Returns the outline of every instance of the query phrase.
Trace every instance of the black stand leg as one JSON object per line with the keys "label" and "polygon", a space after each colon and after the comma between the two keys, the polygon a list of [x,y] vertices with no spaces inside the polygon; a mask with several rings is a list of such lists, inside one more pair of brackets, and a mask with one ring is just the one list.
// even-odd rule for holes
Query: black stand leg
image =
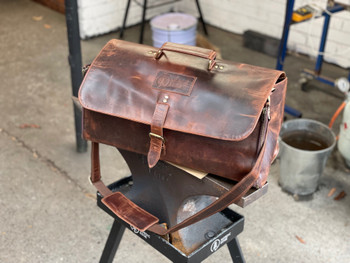
{"label": "black stand leg", "polygon": [[146,14],[147,4],[147,0],[144,0],[143,10],[142,19],[141,29],[139,43],[142,44],[143,42],[144,31],[145,21]]}
{"label": "black stand leg", "polygon": [[131,0],[128,0],[127,5],[124,16],[123,23],[120,33],[120,38],[123,38],[124,31],[126,24],[128,13],[130,5]]}
{"label": "black stand leg", "polygon": [[117,221],[115,220],[109,235],[104,249],[100,260],[100,263],[112,263],[119,245],[125,229],[125,226],[124,226]]}
{"label": "black stand leg", "polygon": [[226,245],[228,246],[231,257],[234,263],[245,263],[245,260],[242,253],[237,237],[233,239]]}
{"label": "black stand leg", "polygon": [[199,2],[199,0],[196,0],[196,3],[199,14],[199,18],[203,26],[203,28],[205,35],[209,35],[208,34],[207,30],[206,25],[203,18],[202,13]]}
{"label": "black stand leg", "polygon": [[[79,26],[77,8],[77,0],[71,1],[65,1],[66,18],[67,30],[69,49],[69,54],[68,58],[70,67],[71,75],[72,90],[73,96],[78,97],[78,92],[80,85],[82,81],[82,66],[81,51],[79,31]],[[76,140],[77,152],[87,152],[87,142],[82,138],[81,113],[80,109],[74,105],[74,114],[75,124]]]}

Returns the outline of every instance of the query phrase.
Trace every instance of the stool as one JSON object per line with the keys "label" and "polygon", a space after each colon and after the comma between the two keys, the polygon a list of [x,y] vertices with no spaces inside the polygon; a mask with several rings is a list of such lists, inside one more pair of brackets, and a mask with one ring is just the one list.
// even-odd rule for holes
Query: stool
{"label": "stool", "polygon": [[[196,177],[181,169],[163,161],[159,161],[153,169],[148,169],[147,156],[132,152],[118,149],[129,167],[132,175],[109,185],[110,190],[121,192],[134,203],[159,218],[160,222],[166,222],[169,227],[173,226],[193,214],[199,211],[214,201],[219,196],[228,191],[235,184],[210,174],[202,179]],[[221,212],[213,215],[196,223],[172,233],[165,239],[149,231],[141,232],[121,220],[100,201],[102,197],[98,192],[97,197],[97,203],[99,207],[112,216],[115,220],[103,252],[100,262],[105,263],[112,262],[121,239],[125,228],[129,229],[161,253],[174,262],[200,262],[213,253],[224,244],[228,245],[232,259],[236,262],[245,262],[236,236],[243,231],[244,217],[227,208]],[[252,189],[236,204],[243,207],[254,201],[267,192],[267,184],[259,189]]]}
{"label": "stool", "polygon": [[[169,259],[173,262],[182,263],[193,263],[202,261],[226,244],[227,244],[233,263],[243,263],[245,262],[237,237],[243,230],[244,226],[244,217],[228,208],[213,216],[221,217],[222,221],[226,221],[230,223],[220,232],[207,234],[207,242],[188,255],[187,255],[160,236],[148,231],[142,232],[139,231],[120,219],[101,202],[101,195],[97,194],[97,203],[99,207],[114,218],[114,222],[110,232],[102,254],[99,263],[112,263],[125,230],[128,229]],[[131,178],[127,177],[108,186],[113,191],[120,191],[121,188],[128,188],[130,185]],[[203,222],[201,221],[196,224],[203,224]],[[186,227],[191,228],[192,226]]]}
{"label": "stool", "polygon": [[[155,4],[151,6],[147,6],[147,0],[144,0],[142,4],[135,0],[135,3],[142,7],[143,9],[142,15],[141,30],[140,34],[139,43],[143,43],[144,27],[145,23],[146,11],[148,9],[153,8],[172,3],[180,1],[181,0],[176,0],[168,1],[159,4]],[[128,0],[124,16],[123,23],[122,27],[120,31],[120,38],[123,38],[125,28],[129,9],[130,7],[131,0]],[[208,35],[207,29],[203,17],[199,2],[199,0],[195,0],[196,2],[197,7],[199,15],[199,18],[203,26],[203,28],[205,35]]]}

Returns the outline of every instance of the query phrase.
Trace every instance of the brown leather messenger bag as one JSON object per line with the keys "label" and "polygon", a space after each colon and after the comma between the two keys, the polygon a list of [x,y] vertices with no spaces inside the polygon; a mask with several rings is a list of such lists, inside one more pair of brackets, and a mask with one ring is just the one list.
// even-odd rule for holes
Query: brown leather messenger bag
{"label": "brown leather messenger bag", "polygon": [[[80,89],[79,99],[83,109],[83,133],[85,139],[92,141],[92,158],[91,181],[104,197],[102,201],[118,216],[128,223],[141,231],[147,230],[162,235],[176,231],[216,213],[237,201],[253,186],[258,188],[265,184],[270,166],[278,151],[277,140],[282,121],[287,81],[284,72],[217,59],[215,51],[191,46],[170,43],[166,43],[159,49],[149,46],[118,40],[111,40],[106,44],[89,68]],[[147,155],[149,168],[153,167],[161,160],[226,178],[239,183],[206,208],[169,229],[165,229],[157,218],[135,204],[121,193],[112,193],[101,181],[99,157],[99,142],[122,149]]]}

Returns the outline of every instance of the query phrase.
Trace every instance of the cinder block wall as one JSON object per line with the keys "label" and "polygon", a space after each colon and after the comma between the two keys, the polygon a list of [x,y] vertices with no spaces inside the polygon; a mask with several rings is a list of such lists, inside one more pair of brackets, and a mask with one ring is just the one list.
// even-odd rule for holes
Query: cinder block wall
{"label": "cinder block wall", "polygon": [[[218,1],[208,0],[200,0],[203,14],[207,23],[231,32],[241,34],[246,30],[254,30],[277,38],[281,38],[285,10],[286,0],[222,0]],[[81,38],[85,38],[109,32],[121,27],[127,0],[78,0]],[[326,48],[325,60],[339,65],[345,68],[350,67],[350,11],[343,11],[332,15]],[[310,21],[298,24],[292,26],[289,37],[288,46],[289,50],[311,55],[316,56],[319,45],[324,17]],[[174,4],[147,10],[147,20],[158,14],[167,12],[171,9],[177,10],[198,16],[197,10],[194,0],[184,0]],[[127,22],[128,26],[136,24],[141,21],[142,9],[132,1]],[[321,7],[325,8],[327,0],[295,0],[295,8],[310,3],[314,3]],[[162,2],[162,0],[149,0],[149,5],[156,3]],[[142,3],[144,0],[137,0]]]}

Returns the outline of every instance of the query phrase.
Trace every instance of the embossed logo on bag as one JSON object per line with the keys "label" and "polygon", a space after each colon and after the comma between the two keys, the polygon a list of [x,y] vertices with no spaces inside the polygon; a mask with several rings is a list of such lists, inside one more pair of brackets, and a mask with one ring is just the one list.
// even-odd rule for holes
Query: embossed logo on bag
{"label": "embossed logo on bag", "polygon": [[158,89],[164,90],[181,94],[189,96],[190,95],[195,82],[197,78],[195,77],[180,74],[164,71],[159,71],[153,83],[152,87]]}

